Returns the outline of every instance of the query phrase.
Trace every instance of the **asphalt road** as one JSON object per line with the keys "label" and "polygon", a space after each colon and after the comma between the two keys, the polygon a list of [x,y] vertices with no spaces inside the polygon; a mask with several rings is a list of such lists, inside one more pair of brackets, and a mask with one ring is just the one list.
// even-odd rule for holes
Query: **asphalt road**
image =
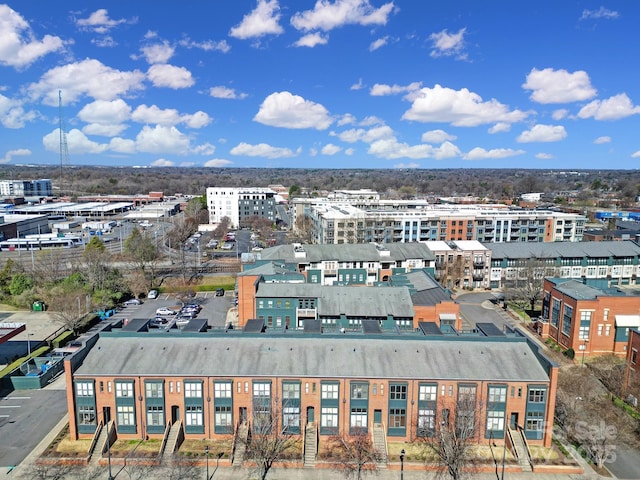
{"label": "asphalt road", "polygon": [[509,324],[513,324],[511,317],[498,305],[490,301],[495,298],[493,294],[489,292],[475,292],[473,293],[463,293],[457,295],[456,300],[460,305],[460,312],[463,319],[463,329],[468,330],[474,328],[476,323],[492,323],[502,330],[505,323]]}

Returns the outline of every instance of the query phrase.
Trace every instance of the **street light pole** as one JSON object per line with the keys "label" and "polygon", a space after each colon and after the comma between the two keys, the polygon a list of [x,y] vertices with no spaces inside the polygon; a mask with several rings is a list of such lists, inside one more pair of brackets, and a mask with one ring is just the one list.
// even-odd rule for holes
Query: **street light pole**
{"label": "street light pole", "polygon": [[108,464],[108,480],[114,480],[113,475],[112,477],[111,462],[110,444],[111,442],[111,434],[110,423],[108,423],[107,426],[107,442]]}
{"label": "street light pole", "polygon": [[405,451],[403,448],[400,453],[401,469],[401,474],[400,479],[403,480],[404,478],[404,465]]}
{"label": "street light pole", "polygon": [[585,339],[583,340],[582,351],[581,366],[584,366],[584,360],[586,349],[587,349],[588,339]]}
{"label": "street light pole", "polygon": [[207,445],[205,446],[206,464],[206,480],[209,480],[209,446]]}

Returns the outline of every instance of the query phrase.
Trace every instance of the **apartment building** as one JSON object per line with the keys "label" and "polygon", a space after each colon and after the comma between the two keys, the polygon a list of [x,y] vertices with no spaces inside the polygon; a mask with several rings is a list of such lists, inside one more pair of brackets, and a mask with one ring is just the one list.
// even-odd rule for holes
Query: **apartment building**
{"label": "apartment building", "polygon": [[[296,334],[290,330],[275,334],[232,331],[221,333],[119,333],[115,331],[96,333],[84,347],[65,360],[70,440],[89,439],[106,425],[118,440],[165,439],[178,431],[186,439],[237,439],[265,419],[277,419],[274,427],[300,436],[304,450],[321,451],[332,436],[365,431],[377,445],[387,446],[388,442],[408,442],[434,434],[440,422],[467,421],[473,425],[474,437],[481,444],[491,439],[500,443],[509,435],[524,435],[529,445],[551,446],[558,367],[543,356],[534,344],[517,333],[495,337],[478,335],[461,338],[457,336],[418,333],[385,334]],[[463,409],[461,399],[467,400]]]}
{"label": "apartment building", "polygon": [[[263,250],[257,263],[275,261],[294,266],[296,270],[304,274],[308,283],[317,283],[325,285],[341,284],[358,285],[373,285],[377,282],[386,281],[391,275],[408,272],[415,269],[435,269],[435,256],[427,246],[421,243],[401,244],[396,243],[382,244],[370,244],[308,245],[296,244],[276,246]],[[244,270],[257,264],[248,263],[242,266]]]}
{"label": "apartment building", "polygon": [[447,288],[489,288],[490,281],[491,250],[481,243],[473,240],[463,240],[446,242],[442,241],[428,241],[424,242],[436,257],[435,268],[435,278]]}
{"label": "apartment building", "polygon": [[275,223],[276,219],[276,192],[268,188],[252,187],[241,188],[223,187],[208,187],[206,191],[207,203],[210,224],[217,224],[225,217],[229,218],[232,228],[238,228],[243,225],[244,221],[254,216],[262,217]]}
{"label": "apartment building", "polygon": [[632,241],[603,241],[601,242],[587,242],[527,243],[486,243],[485,246],[491,250],[490,287],[495,288],[509,287],[519,279],[553,277],[578,280],[594,287],[605,288],[616,285],[636,285],[640,276],[640,245]]}
{"label": "apartment building", "polygon": [[311,220],[313,243],[324,244],[363,243],[374,242],[381,243],[431,241],[455,241],[474,240],[490,243],[581,241],[586,220],[583,215],[541,210],[509,210],[503,206],[475,205],[423,205],[411,204],[412,208],[398,208],[386,209],[376,203],[376,207],[364,208],[345,202],[316,201],[304,204],[303,214]]}
{"label": "apartment building", "polygon": [[640,328],[640,289],[631,287],[619,287],[604,289],[594,287],[573,279],[559,278],[546,278],[544,281],[542,314],[537,326],[539,335],[543,338],[551,338],[565,348],[572,348],[578,358],[594,355],[613,354],[626,357],[629,341],[630,330]]}
{"label": "apartment building", "polygon": [[50,179],[42,179],[38,180],[0,180],[0,197],[10,198],[21,197],[47,197],[53,195],[52,188],[52,183]]}
{"label": "apartment building", "polygon": [[302,275],[281,265],[265,264],[244,271],[238,275],[238,327],[243,328],[253,320],[257,320],[266,329],[304,329],[307,321],[317,321],[324,331],[357,332],[365,323],[376,328],[411,332],[418,329],[421,322],[433,322],[440,328],[454,332],[462,330],[462,322],[459,312],[459,306],[451,297],[451,293],[445,290],[426,270],[416,270],[402,274],[398,273],[389,278],[388,285],[373,286],[340,284],[326,285],[315,283],[305,283]]}
{"label": "apartment building", "polygon": [[640,395],[640,357],[637,352],[640,352],[640,329],[635,329],[629,330],[629,341],[627,351],[623,389],[625,400],[633,406],[638,407]]}

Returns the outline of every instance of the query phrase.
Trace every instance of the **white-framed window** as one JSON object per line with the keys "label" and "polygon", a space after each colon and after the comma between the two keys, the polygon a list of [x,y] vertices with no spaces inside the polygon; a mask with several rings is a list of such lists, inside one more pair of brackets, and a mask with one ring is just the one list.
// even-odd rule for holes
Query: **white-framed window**
{"label": "white-framed window", "polygon": [[368,399],[368,383],[352,382],[351,385],[351,399]]}
{"label": "white-framed window", "polygon": [[253,386],[253,397],[271,397],[270,392],[271,384],[269,383],[254,383]]}
{"label": "white-framed window", "polygon": [[288,428],[300,428],[300,408],[297,406],[293,406],[289,405],[283,407],[283,427]]}
{"label": "white-framed window", "polygon": [[334,384],[323,383],[321,386],[321,399],[338,399],[339,384]]}
{"label": "white-framed window", "polygon": [[504,426],[505,412],[503,411],[487,411],[487,423],[486,430],[500,431],[504,430]]}
{"label": "white-framed window", "polygon": [[202,383],[198,382],[185,382],[185,398],[202,398]]}
{"label": "white-framed window", "polygon": [[116,382],[116,397],[121,398],[129,398],[133,397],[133,383],[129,382],[124,383],[122,382]]}
{"label": "white-framed window", "polygon": [[368,417],[366,408],[352,408],[351,413],[350,426],[353,428],[367,428],[368,423],[366,418]]}
{"label": "white-framed window", "polygon": [[437,394],[437,385],[419,385],[419,401],[435,401]]}
{"label": "white-framed window", "polygon": [[145,394],[147,398],[163,398],[163,384],[159,382],[155,382],[151,383],[145,383]]}
{"label": "white-framed window", "polygon": [[489,387],[488,396],[488,403],[505,403],[506,401],[507,390],[506,386],[500,386],[498,387]]}
{"label": "white-framed window", "polygon": [[300,383],[283,383],[282,388],[282,399],[300,399]]}
{"label": "white-framed window", "polygon": [[147,425],[152,426],[164,426],[164,409],[162,405],[154,405],[152,406],[147,406]]}
{"label": "white-framed window", "polygon": [[117,424],[123,426],[130,426],[135,425],[134,410],[134,405],[116,405],[116,414]]}
{"label": "white-framed window", "polygon": [[330,428],[334,427],[338,428],[338,407],[321,407],[321,427],[326,427]]}
{"label": "white-framed window", "polygon": [[203,426],[203,407],[200,405],[187,405],[185,408],[185,422],[187,426]]}
{"label": "white-framed window", "polygon": [[228,427],[232,427],[232,413],[231,406],[216,406],[214,415],[215,421],[215,426]]}
{"label": "white-framed window", "polygon": [[93,405],[79,405],[77,409],[78,421],[79,425],[95,425],[96,421],[96,416],[95,409]]}
{"label": "white-framed window", "polygon": [[76,397],[94,397],[94,386],[92,382],[76,382]]}
{"label": "white-framed window", "polygon": [[232,382],[227,382],[225,383],[214,383],[214,398],[232,398]]}

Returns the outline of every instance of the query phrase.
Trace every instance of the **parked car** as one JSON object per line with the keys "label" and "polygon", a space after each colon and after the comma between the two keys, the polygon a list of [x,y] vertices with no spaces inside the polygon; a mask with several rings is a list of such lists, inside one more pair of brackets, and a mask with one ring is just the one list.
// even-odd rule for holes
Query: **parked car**
{"label": "parked car", "polygon": [[136,298],[132,298],[124,302],[123,305],[127,306],[140,305],[143,303],[142,300]]}
{"label": "parked car", "polygon": [[216,291],[215,296],[224,296],[225,292],[226,291],[222,288],[217,288]]}
{"label": "parked car", "polygon": [[176,313],[177,312],[167,307],[161,307],[156,310],[156,315],[175,315]]}
{"label": "parked car", "polygon": [[150,290],[147,296],[147,298],[152,299],[156,299],[158,296],[158,290],[153,289],[151,290]]}
{"label": "parked car", "polygon": [[187,311],[181,311],[177,317],[175,318],[182,319],[187,319],[189,320],[197,317],[198,312],[186,310]]}
{"label": "parked car", "polygon": [[161,317],[155,317],[154,319],[150,320],[149,324],[149,328],[160,328],[168,326],[169,322],[170,321],[166,319]]}

